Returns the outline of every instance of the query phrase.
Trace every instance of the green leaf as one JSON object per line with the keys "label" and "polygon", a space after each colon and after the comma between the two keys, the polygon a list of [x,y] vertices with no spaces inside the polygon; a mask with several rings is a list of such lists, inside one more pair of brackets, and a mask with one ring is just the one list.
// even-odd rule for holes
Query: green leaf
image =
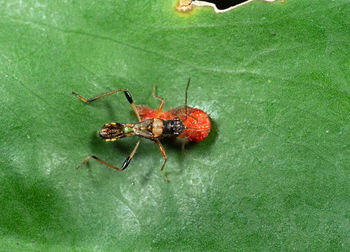
{"label": "green leaf", "polygon": [[[181,14],[174,11],[175,1],[37,1],[3,0],[0,11],[0,117],[1,121],[0,162],[0,250],[85,251],[161,250],[166,251],[220,251],[224,250],[255,251],[292,250],[313,251],[347,250],[350,245],[350,145],[350,71],[350,6],[348,0],[289,0],[271,3],[256,1],[230,12],[218,15],[210,8],[195,9],[192,13]],[[203,142],[186,145],[186,157],[182,157],[180,143],[165,142],[168,159],[165,169],[171,183],[165,182],[160,171],[163,159],[155,143],[144,139],[127,170],[121,173],[92,160],[78,171],[74,168],[92,153],[119,167],[131,151],[137,139],[127,139],[111,143],[103,142],[96,133],[107,122],[135,122],[136,118],[123,94],[112,95],[90,104],[85,104],[69,93],[73,90],[88,98],[120,88],[127,88],[137,103],[156,108],[160,102],[151,97],[153,83],[157,83],[157,94],[166,100],[165,110],[184,105],[186,81],[191,75],[192,81],[188,96],[189,105],[203,109],[211,116],[213,127],[209,137]]]}

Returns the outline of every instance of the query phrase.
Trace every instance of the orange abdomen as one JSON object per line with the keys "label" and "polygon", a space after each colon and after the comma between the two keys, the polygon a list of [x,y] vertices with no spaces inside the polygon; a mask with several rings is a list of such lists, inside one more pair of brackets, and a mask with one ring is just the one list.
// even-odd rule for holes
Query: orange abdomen
{"label": "orange abdomen", "polygon": [[199,142],[205,139],[208,135],[210,131],[211,127],[211,123],[208,115],[203,111],[199,109],[193,109],[196,111],[193,111],[189,114],[187,116],[183,122],[186,127],[186,129],[180,136],[180,137],[187,138],[188,141]]}
{"label": "orange abdomen", "polygon": [[[211,124],[209,116],[203,111],[199,109],[195,108],[187,107],[187,111],[183,106],[182,108],[178,108],[163,112],[159,116],[159,118],[165,120],[173,120],[176,116],[182,121],[186,128],[184,132],[178,137],[185,138],[189,141],[195,142],[199,142],[203,140],[207,137],[209,133],[211,128]],[[141,117],[141,120],[151,119],[157,117],[157,110],[144,106],[138,106],[137,109]]]}

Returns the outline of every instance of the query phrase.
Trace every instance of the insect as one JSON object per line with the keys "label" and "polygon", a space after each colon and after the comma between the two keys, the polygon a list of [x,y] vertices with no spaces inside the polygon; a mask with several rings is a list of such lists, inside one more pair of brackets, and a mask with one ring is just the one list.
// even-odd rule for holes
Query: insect
{"label": "insect", "polygon": [[130,154],[125,160],[120,168],[114,166],[106,162],[94,155],[90,155],[76,168],[79,168],[86,163],[92,158],[107,166],[119,171],[125,170],[134,156],[138,148],[142,138],[147,138],[157,143],[159,149],[164,159],[161,169],[164,179],[169,182],[164,170],[165,165],[167,161],[167,156],[164,148],[160,141],[161,139],[171,137],[178,137],[187,139],[189,141],[199,142],[207,137],[211,128],[209,116],[203,111],[199,109],[193,108],[187,106],[187,93],[191,78],[189,78],[186,89],[185,100],[185,107],[177,108],[164,112],[163,109],[165,102],[164,98],[155,95],[156,86],[154,84],[152,95],[153,98],[160,100],[160,104],[156,110],[145,106],[135,106],[134,102],[131,95],[127,89],[122,88],[98,96],[90,99],[85,98],[72,90],[72,94],[76,95],[79,99],[88,104],[101,98],[119,92],[123,92],[126,98],[130,104],[138,119],[138,123],[121,123],[113,122],[105,124],[99,132],[100,137],[106,141],[115,141],[126,137],[137,136],[139,138],[134,148]]}

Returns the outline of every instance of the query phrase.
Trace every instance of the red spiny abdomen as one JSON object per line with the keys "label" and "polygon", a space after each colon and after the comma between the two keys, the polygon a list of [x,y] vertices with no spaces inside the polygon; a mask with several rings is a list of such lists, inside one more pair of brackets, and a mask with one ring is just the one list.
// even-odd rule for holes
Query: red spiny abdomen
{"label": "red spiny abdomen", "polygon": [[[187,107],[187,111],[185,107],[177,108],[161,113],[158,118],[165,120],[172,120],[176,117],[180,118],[186,128],[184,132],[178,137],[185,138],[189,141],[195,142],[199,142],[205,139],[208,135],[210,131],[211,127],[211,123],[208,115],[203,111],[199,109],[195,108]],[[157,110],[144,106],[138,106],[137,109],[141,117],[141,120],[151,119],[157,117]]]}
{"label": "red spiny abdomen", "polygon": [[188,141],[199,142],[205,139],[208,135],[210,131],[211,127],[211,123],[208,115],[203,111],[196,108],[192,110],[190,114],[189,114],[185,117],[183,122],[186,127],[186,129],[183,134],[185,139],[186,137]]}

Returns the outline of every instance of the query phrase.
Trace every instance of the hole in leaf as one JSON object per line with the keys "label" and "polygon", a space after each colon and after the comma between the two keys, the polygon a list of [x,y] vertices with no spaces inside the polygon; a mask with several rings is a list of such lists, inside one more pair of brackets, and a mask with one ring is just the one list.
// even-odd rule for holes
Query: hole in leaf
{"label": "hole in leaf", "polygon": [[246,2],[249,2],[246,0],[230,0],[226,1],[218,0],[206,0],[206,2],[215,4],[218,9],[221,10],[227,9],[231,7],[233,7],[239,4]]}
{"label": "hole in leaf", "polygon": [[[254,1],[252,0],[225,0],[227,1],[219,0],[209,0],[205,1],[197,0],[178,0],[176,7],[177,10],[181,12],[187,12],[191,11],[194,7],[212,7],[216,13],[223,13],[231,10],[243,5],[244,5]],[[260,1],[270,2],[274,2],[277,0],[262,0]],[[279,0],[280,2],[284,2],[284,0]]]}

